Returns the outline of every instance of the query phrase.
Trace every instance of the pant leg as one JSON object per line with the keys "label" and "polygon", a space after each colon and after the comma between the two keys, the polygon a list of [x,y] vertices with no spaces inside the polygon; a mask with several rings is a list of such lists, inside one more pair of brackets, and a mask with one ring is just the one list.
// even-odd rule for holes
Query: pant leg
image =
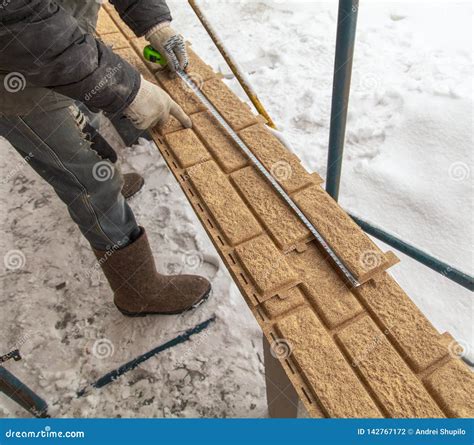
{"label": "pant leg", "polygon": [[112,147],[100,133],[99,126],[99,121],[98,114],[92,112],[83,104],[77,101],[72,107],[73,112],[80,128],[87,138],[91,143],[91,148],[98,153],[101,158],[107,159],[113,163],[117,163],[118,159],[117,153],[115,151]]}
{"label": "pant leg", "polygon": [[140,137],[150,141],[152,140],[151,136],[147,130],[140,130],[134,127],[130,120],[123,117],[122,113],[116,114],[111,114],[109,112],[106,116],[110,121],[117,131],[126,146],[130,146],[136,143]]}
{"label": "pant leg", "polygon": [[60,198],[67,206],[72,218],[93,247],[99,250],[107,250],[127,245],[139,230],[133,213],[121,194],[123,179],[121,173],[109,160],[101,158],[91,147],[90,143],[79,128],[72,107],[58,110],[34,113],[26,116],[12,117],[0,117],[0,135],[6,138],[35,171],[53,187]]}
{"label": "pant leg", "polygon": [[[86,105],[80,102],[76,102],[77,108],[78,118],[83,124],[83,130],[89,137],[92,143],[92,148],[99,153],[100,156],[109,159],[112,163],[116,163],[118,159],[117,154],[114,149],[101,134],[98,114],[88,109]],[[113,125],[125,146],[131,146],[137,142],[139,138],[144,138],[150,141],[153,140],[147,130],[139,130],[135,128],[131,122],[120,114],[113,115],[109,114],[104,115]]]}

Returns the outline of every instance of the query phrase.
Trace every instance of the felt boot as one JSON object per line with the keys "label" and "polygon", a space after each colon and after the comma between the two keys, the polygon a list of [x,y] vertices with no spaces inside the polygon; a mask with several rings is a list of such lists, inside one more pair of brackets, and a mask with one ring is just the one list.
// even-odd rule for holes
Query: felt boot
{"label": "felt boot", "polygon": [[123,175],[124,180],[124,184],[121,192],[125,199],[129,199],[139,192],[142,188],[144,184],[144,179],[137,173],[127,173]]}
{"label": "felt boot", "polygon": [[106,251],[106,252],[93,250],[114,293],[114,301],[116,306],[124,315],[132,317],[142,317],[148,315],[172,315],[182,313],[197,307],[207,299],[211,290],[211,283],[203,277],[192,275],[178,275],[170,276],[158,274],[145,230],[141,228],[141,234],[134,242],[122,249]]}

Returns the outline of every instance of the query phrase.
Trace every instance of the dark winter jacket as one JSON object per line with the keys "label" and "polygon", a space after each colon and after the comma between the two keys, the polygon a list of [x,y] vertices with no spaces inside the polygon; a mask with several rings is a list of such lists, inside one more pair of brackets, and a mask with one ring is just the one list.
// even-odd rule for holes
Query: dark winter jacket
{"label": "dark winter jacket", "polygon": [[[112,112],[119,112],[128,106],[137,94],[140,80],[139,72],[92,35],[96,23],[100,2],[95,0],[0,0],[0,115],[27,114],[39,105],[44,109],[59,108],[70,98],[84,102],[91,108]],[[172,20],[165,0],[111,0],[118,13],[137,36],[141,36],[158,23]]]}

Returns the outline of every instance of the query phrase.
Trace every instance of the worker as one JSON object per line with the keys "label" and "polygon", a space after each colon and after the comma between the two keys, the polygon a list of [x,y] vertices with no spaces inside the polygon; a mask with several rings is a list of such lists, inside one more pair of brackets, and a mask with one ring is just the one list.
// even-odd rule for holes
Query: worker
{"label": "worker", "polygon": [[[192,127],[191,120],[163,89],[141,77],[137,70],[94,36],[101,0],[0,0],[0,133],[42,178],[48,182],[66,205],[71,217],[90,244],[114,294],[115,305],[124,315],[134,317],[158,314],[177,314],[196,308],[209,296],[211,285],[207,279],[193,275],[167,276],[157,271],[145,229],[139,226],[122,192],[127,196],[133,195],[143,184],[134,174],[126,183],[108,154],[103,152],[98,142],[93,146],[84,116],[84,109],[90,113],[101,111],[126,117],[140,130],[166,123],[172,115],[186,128]],[[165,0],[110,0],[119,15],[138,37],[145,36],[152,46],[167,57],[169,71],[185,69],[188,63],[184,39],[170,26],[172,18]]]}

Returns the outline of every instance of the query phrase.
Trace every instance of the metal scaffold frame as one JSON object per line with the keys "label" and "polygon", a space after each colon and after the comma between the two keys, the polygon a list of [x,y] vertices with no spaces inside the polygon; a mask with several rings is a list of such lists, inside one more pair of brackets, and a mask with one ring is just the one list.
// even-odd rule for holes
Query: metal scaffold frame
{"label": "metal scaffold frame", "polygon": [[[342,170],[348,109],[350,93],[359,4],[359,0],[339,0],[336,46],[334,70],[329,142],[326,184],[326,192],[338,202]],[[474,290],[474,277],[467,274],[429,254],[381,228],[349,213],[353,220],[367,233],[454,282],[472,291]],[[265,118],[271,128],[276,128],[273,121],[234,59],[229,53],[195,0],[187,0],[207,32],[259,114]]]}
{"label": "metal scaffold frame", "polygon": [[[339,0],[339,4],[333,88],[331,118],[327,169],[326,190],[336,201],[338,200],[341,180],[345,139],[347,116],[349,100],[358,13],[359,0]],[[440,260],[379,227],[356,216],[350,215],[357,224],[367,233],[458,284],[472,291],[474,290],[474,278],[452,266]]]}

